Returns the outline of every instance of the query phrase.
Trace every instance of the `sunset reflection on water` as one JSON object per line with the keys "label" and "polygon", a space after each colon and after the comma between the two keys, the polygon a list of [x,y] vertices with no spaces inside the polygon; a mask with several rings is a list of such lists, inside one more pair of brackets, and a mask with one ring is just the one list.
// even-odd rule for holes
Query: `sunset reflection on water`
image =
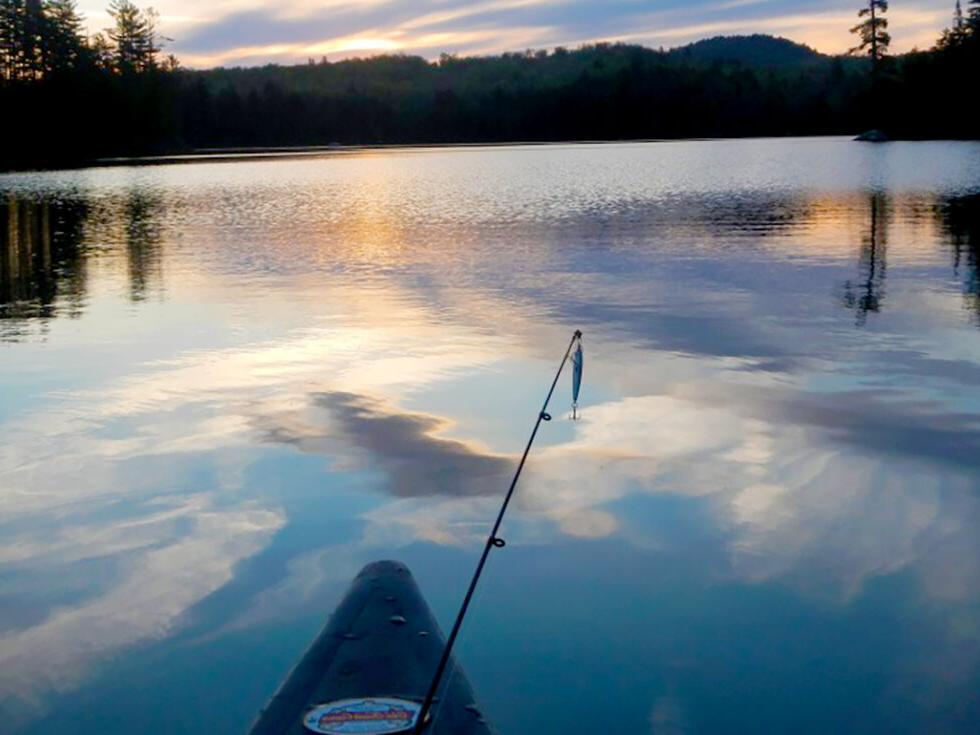
{"label": "sunset reflection on water", "polygon": [[[482,704],[501,732],[601,729],[607,721],[588,701],[615,704],[618,731],[785,731],[809,721],[813,731],[972,732],[980,719],[980,551],[978,547],[980,430],[979,147],[974,144],[897,144],[871,149],[835,139],[415,151],[0,176],[0,423],[0,709],[20,732],[45,732],[66,725],[124,733],[136,712],[170,730],[240,732],[262,706],[364,562],[389,556],[408,562],[445,626],[570,331],[584,329],[587,365],[581,422],[567,421],[564,385],[531,463],[459,654]],[[175,709],[204,690],[213,701]]]}

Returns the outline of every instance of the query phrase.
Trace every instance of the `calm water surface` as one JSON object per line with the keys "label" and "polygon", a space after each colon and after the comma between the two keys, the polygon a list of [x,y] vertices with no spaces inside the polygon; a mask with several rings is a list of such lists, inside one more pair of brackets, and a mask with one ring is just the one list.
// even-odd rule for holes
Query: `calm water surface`
{"label": "calm water surface", "polygon": [[12,732],[242,732],[308,644],[363,563],[393,557],[410,565],[443,626],[447,628],[557,360],[575,327],[585,331],[586,375],[581,422],[567,421],[568,385],[563,383],[504,530],[509,546],[494,555],[458,652],[487,714],[502,733],[977,733],[980,720],[980,143],[925,143],[870,146],[839,140],[760,141],[395,151],[0,176],[0,732]]}

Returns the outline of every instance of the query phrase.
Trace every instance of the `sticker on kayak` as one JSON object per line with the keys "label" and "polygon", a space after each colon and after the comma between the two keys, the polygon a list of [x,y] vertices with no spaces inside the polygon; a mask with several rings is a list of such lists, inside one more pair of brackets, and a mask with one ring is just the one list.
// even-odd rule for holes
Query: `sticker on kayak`
{"label": "sticker on kayak", "polygon": [[319,705],[308,712],[304,718],[304,725],[308,730],[325,735],[381,735],[389,733],[401,733],[414,728],[421,708],[420,703],[393,698],[374,698],[346,699]]}

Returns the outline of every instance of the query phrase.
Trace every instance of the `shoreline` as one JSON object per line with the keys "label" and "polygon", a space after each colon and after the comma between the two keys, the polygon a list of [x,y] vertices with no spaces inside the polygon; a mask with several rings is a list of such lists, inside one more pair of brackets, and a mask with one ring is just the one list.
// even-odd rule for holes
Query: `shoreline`
{"label": "shoreline", "polygon": [[[478,149],[575,146],[630,145],[659,143],[706,142],[723,142],[757,140],[816,140],[839,139],[843,142],[859,142],[852,133],[836,133],[825,135],[811,135],[661,138],[530,141],[428,143],[383,143],[342,145],[227,147],[193,149],[188,151],[154,155],[102,157],[74,164],[6,169],[0,170],[0,175],[89,168],[132,167],[212,162],[231,162],[351,154],[364,152],[400,150],[413,151],[459,149]],[[889,139],[890,143],[954,142],[979,142],[975,139],[924,138],[920,139]]]}

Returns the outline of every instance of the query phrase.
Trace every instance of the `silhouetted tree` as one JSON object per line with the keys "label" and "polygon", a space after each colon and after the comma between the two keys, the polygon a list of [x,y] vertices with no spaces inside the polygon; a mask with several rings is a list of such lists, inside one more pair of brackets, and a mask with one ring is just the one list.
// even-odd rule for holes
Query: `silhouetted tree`
{"label": "silhouetted tree", "polygon": [[100,32],[95,34],[89,39],[88,46],[88,53],[94,67],[104,71],[108,71],[113,69],[114,59],[114,49],[112,43],[106,32]]}
{"label": "silhouetted tree", "polygon": [[114,24],[106,33],[114,48],[114,63],[117,72],[124,74],[147,71],[157,67],[156,58],[161,49],[162,40],[157,31],[158,14],[152,8],[141,10],[128,0],[112,0],[108,10],[109,15],[113,18]]}
{"label": "silhouetted tree", "polygon": [[969,7],[965,23],[966,32],[974,40],[980,40],[980,0],[969,0]]}
{"label": "silhouetted tree", "polygon": [[886,56],[891,39],[890,35],[887,31],[888,21],[885,15],[888,9],[888,0],[867,0],[867,5],[859,10],[858,14],[863,20],[852,28],[850,32],[858,35],[860,42],[850,53],[859,53],[868,55],[872,62],[872,69],[876,71],[882,60]]}
{"label": "silhouetted tree", "polygon": [[38,79],[43,75],[43,51],[44,19],[42,7],[39,0],[0,0],[0,62],[3,78],[12,81]]}
{"label": "silhouetted tree", "polygon": [[940,38],[937,43],[936,48],[940,50],[944,50],[958,46],[964,41],[967,34],[967,30],[960,0],[956,0],[953,17],[953,22],[951,27],[943,30]]}
{"label": "silhouetted tree", "polygon": [[76,68],[81,63],[85,50],[85,43],[82,31],[82,20],[77,10],[75,0],[47,0],[44,5],[47,38],[46,43],[47,56],[46,73],[57,73]]}
{"label": "silhouetted tree", "polygon": [[41,0],[26,0],[24,8],[24,32],[26,36],[22,50],[23,70],[27,78],[36,80],[44,77],[47,64],[49,32],[48,25]]}
{"label": "silhouetted tree", "polygon": [[18,27],[20,20],[19,14],[22,4],[21,0],[0,0],[0,80],[9,81],[17,78],[17,68],[20,45],[18,37]]}

